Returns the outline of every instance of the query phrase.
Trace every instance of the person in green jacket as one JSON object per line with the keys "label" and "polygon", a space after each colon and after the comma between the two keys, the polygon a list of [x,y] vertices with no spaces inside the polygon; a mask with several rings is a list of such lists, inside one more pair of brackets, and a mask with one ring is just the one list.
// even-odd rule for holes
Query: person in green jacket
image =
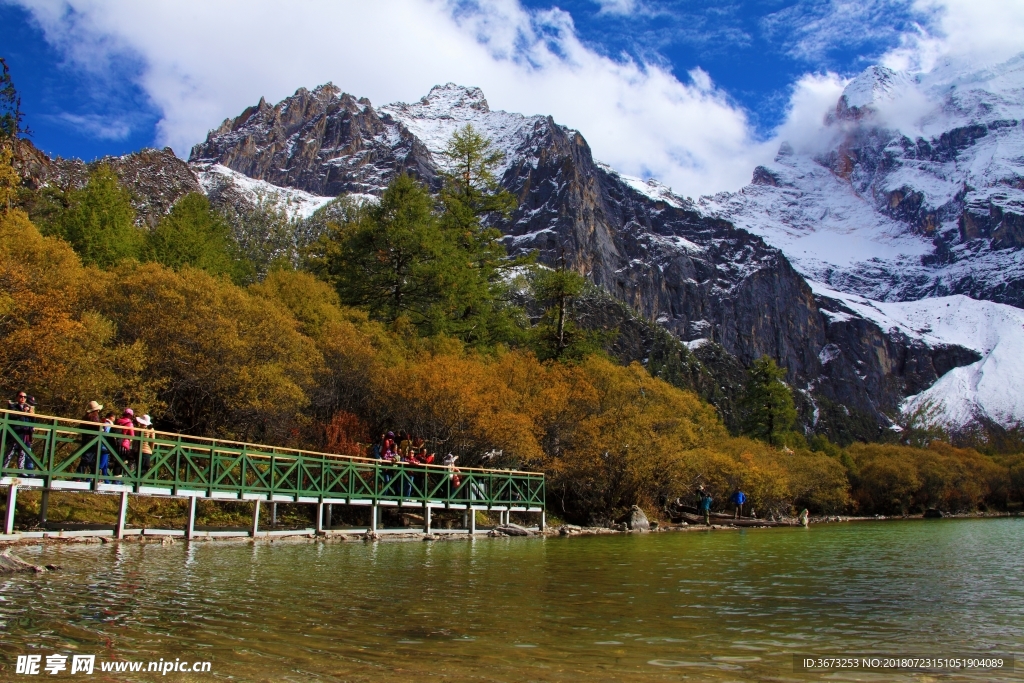
{"label": "person in green jacket", "polygon": [[710,526],[710,510],[712,502],[712,497],[706,491],[702,490],[698,510],[703,514],[706,525]]}

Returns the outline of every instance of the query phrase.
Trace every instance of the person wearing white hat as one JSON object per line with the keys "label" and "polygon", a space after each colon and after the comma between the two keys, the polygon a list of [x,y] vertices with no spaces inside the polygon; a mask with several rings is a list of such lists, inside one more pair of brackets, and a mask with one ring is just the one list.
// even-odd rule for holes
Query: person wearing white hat
{"label": "person wearing white hat", "polygon": [[137,474],[141,477],[149,470],[155,436],[155,431],[152,427],[152,422],[151,418],[147,413],[136,418],[136,422],[142,427],[139,431],[141,438],[139,443],[140,447],[140,457],[139,466]]}

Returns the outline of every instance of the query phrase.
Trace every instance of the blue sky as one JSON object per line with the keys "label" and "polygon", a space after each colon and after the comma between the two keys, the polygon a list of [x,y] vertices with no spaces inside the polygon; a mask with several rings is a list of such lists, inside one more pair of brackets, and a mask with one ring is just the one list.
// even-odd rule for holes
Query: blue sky
{"label": "blue sky", "polygon": [[[599,158],[630,174],[661,179],[686,195],[735,188],[746,182],[753,165],[774,154],[780,137],[816,121],[834,104],[846,80],[877,61],[920,67],[926,56],[947,51],[964,16],[1021,27],[1020,12],[1010,18],[999,0],[753,0],[746,2],[697,0],[392,0],[384,4],[349,0],[305,0],[284,6],[273,0],[154,0],[142,4],[131,0],[0,0],[0,54],[8,60],[35,144],[50,154],[90,158],[168,144],[183,158],[208,130],[264,96],[274,103],[301,86],[311,88],[328,80],[376,104],[419,99],[432,85],[450,81],[482,87],[493,107],[528,114],[549,114],[584,133]],[[1012,29],[1002,42],[1021,44]]]}

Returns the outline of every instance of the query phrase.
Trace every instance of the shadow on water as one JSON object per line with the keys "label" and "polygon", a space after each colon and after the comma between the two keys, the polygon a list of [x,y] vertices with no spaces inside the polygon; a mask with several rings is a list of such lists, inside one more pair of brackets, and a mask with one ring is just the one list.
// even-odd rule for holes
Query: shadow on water
{"label": "shadow on water", "polygon": [[[18,550],[28,561],[63,565],[61,573],[7,576],[0,584],[0,678],[11,679],[17,654],[97,654],[97,660],[208,659],[216,675],[243,680],[491,680],[495,681],[820,680],[821,674],[793,672],[793,655],[1022,653],[1024,646],[1024,519],[852,523],[797,529],[545,539],[492,539],[445,543],[204,543],[38,546]],[[830,675],[835,680],[925,680],[922,676],[852,673]],[[975,673],[941,680],[1023,680],[1020,674]],[[169,674],[165,680],[210,680],[210,676]],[[151,680],[144,675],[118,674],[117,680]]]}

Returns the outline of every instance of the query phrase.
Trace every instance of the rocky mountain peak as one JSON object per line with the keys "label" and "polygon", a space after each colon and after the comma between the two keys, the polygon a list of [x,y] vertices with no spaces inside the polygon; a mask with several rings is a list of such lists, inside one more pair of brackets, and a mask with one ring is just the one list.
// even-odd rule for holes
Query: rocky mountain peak
{"label": "rocky mountain peak", "polygon": [[480,112],[489,112],[490,108],[480,87],[467,87],[450,82],[444,85],[435,85],[425,97],[421,98],[415,107],[419,106],[418,113],[422,116],[450,116],[454,110],[468,107]]}
{"label": "rocky mountain peak", "polygon": [[872,111],[879,103],[897,98],[912,83],[912,79],[905,73],[895,71],[883,66],[875,65],[868,68],[847,84],[836,106],[833,119],[844,120],[859,120]]}

